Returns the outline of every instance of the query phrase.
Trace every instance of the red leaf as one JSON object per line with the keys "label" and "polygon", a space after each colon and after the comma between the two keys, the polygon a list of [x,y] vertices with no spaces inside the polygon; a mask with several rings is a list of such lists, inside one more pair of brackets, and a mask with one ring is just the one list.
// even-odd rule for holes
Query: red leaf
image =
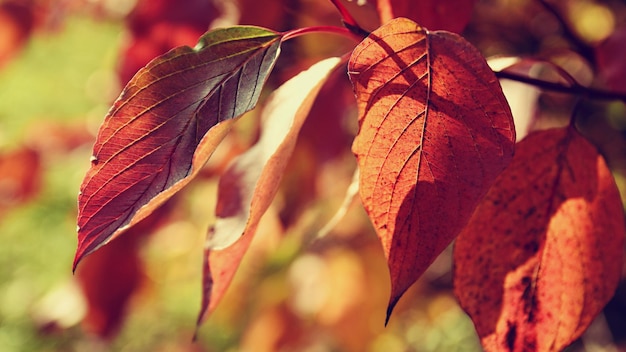
{"label": "red leaf", "polygon": [[100,129],[94,149],[91,168],[83,181],[79,197],[78,234],[79,243],[74,263],[74,268],[82,258],[121,233],[128,227],[141,220],[190,181],[198,172],[227,132],[233,120],[255,106],[264,83],[278,55],[281,35],[258,27],[232,27],[208,32],[195,48],[179,47],[154,60],[131,80],[107,115]]}
{"label": "red leaf", "polygon": [[282,175],[294,148],[300,130],[322,85],[341,61],[337,58],[330,58],[317,63],[291,79],[275,91],[263,111],[264,122],[262,128],[262,134],[257,144],[236,159],[220,180],[216,213],[217,219],[207,238],[206,256],[203,280],[203,301],[198,323],[202,322],[222,298],[249,246],[260,219],[270,205],[279,187]]}
{"label": "red leaf", "polygon": [[484,347],[487,351],[560,351],[581,335],[612,296],[620,279],[622,265],[623,243],[626,232],[621,201],[614,180],[603,159],[592,145],[571,128],[542,131],[531,134],[519,143],[512,163],[499,177],[477,209],[468,225],[457,239],[454,252],[455,266],[455,292],[461,304],[473,320]]}
{"label": "red leaf", "polygon": [[399,18],[375,31],[355,48],[349,64],[349,72],[358,101],[360,130],[352,146],[360,168],[360,196],[381,241],[390,269],[392,287],[388,316],[400,297],[457,235],[469,219],[472,212],[495,178],[507,165],[513,153],[515,136],[512,116],[497,80],[478,51],[459,36],[443,31],[429,32],[407,19]]}
{"label": "red leaf", "polygon": [[447,30],[452,32],[461,33],[471,19],[475,0],[421,0],[417,1],[411,0],[377,0],[377,5],[382,24],[386,23],[394,18],[401,17],[405,17],[415,21],[424,27],[433,30]]}

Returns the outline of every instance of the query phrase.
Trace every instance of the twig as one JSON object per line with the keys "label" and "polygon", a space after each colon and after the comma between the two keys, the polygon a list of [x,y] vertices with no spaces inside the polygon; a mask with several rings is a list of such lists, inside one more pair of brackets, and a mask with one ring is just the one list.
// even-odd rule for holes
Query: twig
{"label": "twig", "polygon": [[501,79],[508,79],[528,84],[547,90],[577,95],[586,98],[604,100],[620,100],[626,103],[626,94],[617,92],[585,87],[578,84],[568,86],[553,82],[547,81],[505,71],[495,71],[495,76]]}
{"label": "twig", "polygon": [[282,40],[285,41],[304,35],[314,33],[325,33],[341,35],[345,37],[351,38],[358,42],[363,39],[348,28],[341,27],[335,26],[313,26],[311,27],[307,27],[291,30],[284,32]]}

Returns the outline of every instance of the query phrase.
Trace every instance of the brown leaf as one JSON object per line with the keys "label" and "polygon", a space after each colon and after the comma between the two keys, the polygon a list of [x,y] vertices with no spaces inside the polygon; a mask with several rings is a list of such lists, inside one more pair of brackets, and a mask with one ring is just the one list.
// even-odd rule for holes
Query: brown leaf
{"label": "brown leaf", "polygon": [[216,212],[217,219],[215,224],[208,234],[206,248],[206,258],[203,279],[203,301],[198,323],[202,322],[222,298],[232,279],[250,243],[260,219],[270,205],[278,189],[283,172],[294,148],[300,130],[322,85],[341,61],[337,58],[330,58],[317,63],[288,81],[274,92],[264,108],[262,134],[257,144],[236,159],[220,179]]}
{"label": "brown leaf", "polygon": [[349,63],[349,72],[358,101],[360,130],[352,146],[360,168],[360,196],[380,239],[389,264],[392,286],[388,315],[404,292],[426,269],[463,228],[475,207],[495,178],[509,162],[513,152],[515,136],[512,116],[497,80],[478,51],[459,36],[443,31],[429,32],[408,19],[399,18],[376,30],[355,49]]}
{"label": "brown leaf", "polygon": [[446,30],[457,33],[461,33],[471,19],[475,0],[448,0],[444,1],[438,0],[377,0],[378,11],[381,18],[381,23],[386,23],[395,18],[400,17],[405,17],[415,21],[424,27],[433,30]]}
{"label": "brown leaf", "polygon": [[499,177],[477,209],[468,225],[457,239],[454,252],[455,264],[454,274],[455,292],[461,304],[473,320],[484,347],[487,351],[560,351],[581,335],[612,296],[620,279],[625,231],[622,205],[614,180],[603,159],[592,145],[571,128],[547,130],[531,134],[519,144],[513,162]]}
{"label": "brown leaf", "polygon": [[281,34],[258,27],[242,26],[214,30],[205,34],[195,48],[179,47],[154,60],[134,77],[125,88],[107,115],[100,129],[94,147],[91,167],[81,185],[79,198],[78,233],[79,243],[75,258],[74,268],[81,259],[147,216],[157,207],[187,184],[199,171],[228,131],[235,118],[254,108],[266,80],[279,53]]}

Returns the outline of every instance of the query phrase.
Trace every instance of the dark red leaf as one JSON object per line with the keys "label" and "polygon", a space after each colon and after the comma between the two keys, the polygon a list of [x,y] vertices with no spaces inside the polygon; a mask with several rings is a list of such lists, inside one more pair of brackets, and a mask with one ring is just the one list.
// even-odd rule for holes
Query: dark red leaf
{"label": "dark red leaf", "polygon": [[353,151],[357,157],[360,170],[360,193],[362,201],[382,243],[391,274],[392,287],[388,316],[399,299],[464,227],[477,204],[512,157],[515,137],[513,120],[498,81],[476,48],[457,35],[442,31],[430,32],[408,19],[398,18],[375,31],[355,48],[349,64],[349,72],[357,98],[360,130],[353,143]]}
{"label": "dark red leaf", "polygon": [[457,238],[454,253],[455,265],[454,274],[455,294],[474,322],[484,348],[489,351],[560,351],[580,336],[613,295],[621,276],[624,237],[626,233],[622,205],[617,187],[610,171],[596,149],[572,128],[546,130],[531,134],[519,143],[512,163],[498,178],[475,212],[467,226]]}
{"label": "dark red leaf", "polygon": [[91,167],[82,183],[79,196],[78,243],[74,266],[85,256],[118,235],[130,226],[141,220],[190,181],[198,172],[227,132],[234,119],[253,108],[257,101],[264,83],[279,53],[281,34],[261,28],[248,26],[213,30],[203,36],[196,48],[179,47],[156,59],[138,73],[127,85],[107,115],[101,127],[94,147]]}

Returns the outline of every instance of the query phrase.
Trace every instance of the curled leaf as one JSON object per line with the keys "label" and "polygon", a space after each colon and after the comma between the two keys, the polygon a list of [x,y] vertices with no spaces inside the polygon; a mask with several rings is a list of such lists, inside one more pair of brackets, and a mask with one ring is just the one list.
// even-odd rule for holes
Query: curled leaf
{"label": "curled leaf", "polygon": [[360,130],[353,143],[353,151],[357,157],[360,170],[360,197],[381,241],[390,269],[392,289],[387,318],[401,296],[417,279],[463,228],[479,201],[487,191],[495,178],[506,166],[512,157],[515,135],[512,117],[498,81],[476,48],[457,35],[442,31],[430,32],[407,19],[399,18],[376,30],[355,48],[349,63],[349,72],[357,99]]}
{"label": "curled leaf", "polygon": [[207,314],[211,312],[224,295],[251,241],[260,219],[270,205],[278,189],[283,172],[295,146],[299,132],[321,87],[331,73],[341,61],[339,58],[330,58],[319,62],[292,78],[273,93],[263,111],[262,134],[257,144],[234,160],[220,180],[216,213],[217,219],[207,238],[205,263],[203,279],[203,301],[198,323],[202,322]]}
{"label": "curled leaf", "polygon": [[74,268],[81,259],[151,213],[157,207],[188,183],[197,173],[225,135],[234,119],[253,108],[257,101],[264,83],[279,53],[281,34],[258,27],[243,26],[214,30],[205,34],[195,48],[179,47],[157,58],[138,72],[125,88],[107,115],[94,145],[91,169],[87,172],[80,189],[78,223],[78,247],[74,262]]}
{"label": "curled leaf", "polygon": [[516,154],[510,166],[500,175],[457,240],[454,251],[454,276],[455,294],[474,322],[484,348],[489,351],[560,351],[580,336],[613,295],[621,276],[624,237],[626,233],[621,200],[613,178],[603,159],[592,145],[571,128],[547,130],[531,134],[518,144]]}

